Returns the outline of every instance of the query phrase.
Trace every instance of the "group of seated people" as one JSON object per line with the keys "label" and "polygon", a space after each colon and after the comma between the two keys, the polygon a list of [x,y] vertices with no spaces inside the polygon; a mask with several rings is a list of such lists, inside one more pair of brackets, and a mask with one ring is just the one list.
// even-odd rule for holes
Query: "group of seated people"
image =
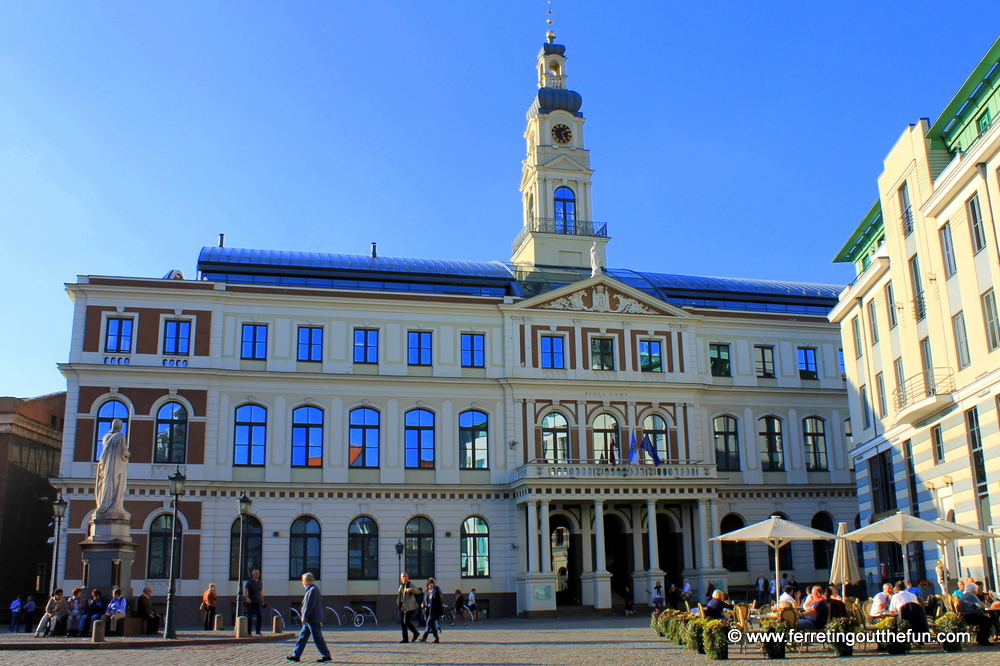
{"label": "group of seated people", "polygon": [[[100,620],[104,621],[108,632],[113,634],[118,630],[120,622],[129,615],[129,603],[118,587],[113,587],[110,599],[104,599],[100,590],[96,588],[92,590],[89,598],[83,598],[83,588],[74,588],[71,595],[66,598],[62,589],[57,589],[46,605],[44,613],[35,630],[34,637],[45,637],[56,633],[60,625],[65,620],[66,636],[89,636],[94,622]],[[147,587],[139,598],[132,616],[146,620],[146,633],[156,633],[160,622],[160,615],[155,612],[151,598],[151,589]]]}
{"label": "group of seated people", "polygon": [[958,584],[958,589],[952,593],[958,600],[958,611],[967,623],[976,628],[976,640],[979,645],[989,645],[991,634],[995,636],[994,640],[1000,641],[1000,600],[995,600],[994,595],[987,592],[981,582],[969,578],[964,581],[960,580]]}

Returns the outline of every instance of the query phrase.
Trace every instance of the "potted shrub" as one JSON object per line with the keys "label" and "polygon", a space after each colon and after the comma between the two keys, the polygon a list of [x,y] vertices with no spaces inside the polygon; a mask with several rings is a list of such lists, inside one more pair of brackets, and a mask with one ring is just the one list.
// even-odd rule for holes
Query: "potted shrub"
{"label": "potted shrub", "polygon": [[676,615],[671,627],[671,633],[669,635],[674,643],[679,646],[684,646],[687,639],[687,622],[694,617],[683,613]]}
{"label": "potted shrub", "polygon": [[[935,628],[938,634],[965,632],[969,630],[968,624],[956,614],[952,612],[947,612],[935,621]],[[942,641],[941,644],[944,651],[949,652],[957,652],[962,650],[963,646],[962,641]]]}
{"label": "potted shrub", "polygon": [[[851,618],[838,618],[831,621],[825,626],[824,630],[828,635],[832,633],[855,633],[860,631],[860,626],[857,621]],[[854,644],[840,641],[829,642],[837,656],[853,656]]]}
{"label": "potted shrub", "polygon": [[717,660],[728,659],[729,649],[729,644],[728,633],[730,626],[721,620],[711,620],[705,622],[702,639],[705,653],[709,659]]}
{"label": "potted shrub", "polygon": [[761,631],[768,632],[780,640],[766,641],[762,642],[761,651],[770,659],[784,659],[786,654],[787,638],[789,628],[785,623],[776,619],[774,620],[766,620],[761,623]]}
{"label": "potted shrub", "polygon": [[885,651],[889,654],[903,654],[909,651],[912,646],[910,640],[898,640],[896,635],[910,630],[911,626],[909,622],[895,617],[886,617],[875,625],[877,630],[882,631],[890,632],[890,635],[886,641],[879,643],[879,649]]}
{"label": "potted shrub", "polygon": [[666,616],[664,612],[658,611],[654,611],[651,616],[650,627],[655,632],[661,637],[665,635],[664,631]]}
{"label": "potted shrub", "polygon": [[703,641],[704,628],[706,623],[705,620],[699,617],[694,617],[686,623],[686,630],[684,638],[685,644],[689,650],[701,654],[705,653]]}

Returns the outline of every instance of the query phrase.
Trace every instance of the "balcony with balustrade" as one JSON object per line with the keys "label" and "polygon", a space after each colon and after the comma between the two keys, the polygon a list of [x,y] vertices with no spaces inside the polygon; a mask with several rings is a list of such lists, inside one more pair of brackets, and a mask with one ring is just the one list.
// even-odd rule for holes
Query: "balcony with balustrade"
{"label": "balcony with balustrade", "polygon": [[893,392],[894,403],[896,411],[896,422],[911,424],[948,406],[955,402],[953,394],[956,386],[954,374],[951,368],[943,367],[929,369],[905,380],[901,386]]}
{"label": "balcony with balustrade", "polygon": [[574,216],[564,216],[566,217],[549,218],[531,217],[511,245],[515,252],[526,238],[532,233],[544,233],[548,234],[608,238],[607,224],[578,219]]}
{"label": "balcony with balustrade", "polygon": [[624,463],[612,464],[605,460],[579,459],[540,459],[533,460],[513,470],[510,485],[512,489],[527,489],[530,495],[563,495],[562,499],[570,500],[593,495],[592,499],[613,495],[625,499],[664,499],[666,494],[677,500],[694,500],[714,496],[718,485],[725,482],[719,478],[716,465],[701,461],[669,460],[657,466],[646,459],[637,464]]}

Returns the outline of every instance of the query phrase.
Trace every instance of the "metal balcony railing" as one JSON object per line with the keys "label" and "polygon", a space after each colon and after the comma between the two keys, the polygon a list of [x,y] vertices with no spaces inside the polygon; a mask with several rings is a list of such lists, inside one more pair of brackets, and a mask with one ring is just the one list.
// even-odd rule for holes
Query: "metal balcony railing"
{"label": "metal balcony railing", "polygon": [[955,382],[953,370],[947,367],[931,368],[905,380],[901,386],[893,392],[894,404],[897,412],[913,404],[936,395],[944,395],[952,393],[955,389]]}
{"label": "metal balcony railing", "polygon": [[911,207],[908,207],[902,211],[901,218],[901,224],[904,236],[909,236],[913,231],[913,216]]}
{"label": "metal balcony railing", "polygon": [[546,72],[544,82],[544,87],[556,89],[565,89],[566,85],[566,75],[558,75]]}
{"label": "metal balcony railing", "polygon": [[593,237],[607,237],[607,224],[590,221],[580,220],[573,217],[557,218],[542,218],[534,217],[529,219],[526,225],[519,234],[512,245],[514,252],[518,249],[525,238],[532,232]]}
{"label": "metal balcony railing", "polygon": [[923,320],[926,316],[926,305],[923,293],[917,294],[913,300],[914,312],[916,320],[919,321]]}

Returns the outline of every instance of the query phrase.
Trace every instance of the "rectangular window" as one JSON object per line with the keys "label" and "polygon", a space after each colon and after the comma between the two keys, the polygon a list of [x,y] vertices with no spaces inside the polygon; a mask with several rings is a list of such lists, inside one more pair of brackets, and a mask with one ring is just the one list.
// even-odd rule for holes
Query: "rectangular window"
{"label": "rectangular window", "polygon": [[957,268],[951,231],[950,222],[947,222],[939,231],[940,240],[946,277],[949,278],[957,272]]}
{"label": "rectangular window", "polygon": [[126,354],[131,353],[132,338],[134,322],[133,318],[108,318],[107,321],[105,343],[105,353],[111,353]]}
{"label": "rectangular window", "polygon": [[981,296],[984,319],[987,335],[988,348],[991,352],[1000,347],[1000,320],[998,320],[998,315],[996,298],[994,290],[991,288]]}
{"label": "rectangular window", "polygon": [[897,316],[893,288],[891,282],[888,282],[884,289],[887,314],[890,329],[894,328],[897,324]]}
{"label": "rectangular window", "polygon": [[944,447],[942,427],[939,423],[931,429],[931,437],[934,459],[936,463],[940,463],[944,461]]}
{"label": "rectangular window", "polygon": [[873,299],[868,302],[867,308],[868,312],[869,332],[872,345],[875,345],[879,340],[879,336],[877,320],[877,308],[875,300]]}
{"label": "rectangular window", "polygon": [[379,331],[371,329],[354,329],[354,363],[373,364],[378,364],[378,347]]}
{"label": "rectangular window", "polygon": [[926,311],[918,258],[916,254],[908,260],[913,296],[914,313],[917,321],[923,320],[926,315]]}
{"label": "rectangular window", "polygon": [[557,369],[564,369],[564,338],[561,336],[541,336],[541,358],[542,368]]}
{"label": "rectangular window", "polygon": [[891,456],[892,450],[890,449],[874,456],[868,460],[868,467],[874,515],[880,515],[896,509],[897,505],[895,489],[895,475]]}
{"label": "rectangular window", "polygon": [[969,366],[971,362],[969,345],[963,312],[960,312],[952,318],[954,335],[955,335],[957,357],[959,368],[961,369]]}
{"label": "rectangular window", "polygon": [[797,351],[798,355],[798,366],[800,379],[813,380],[818,379],[818,373],[816,357],[816,348],[799,347]]}
{"label": "rectangular window", "polygon": [[876,374],[876,384],[878,404],[880,417],[884,418],[888,415],[887,403],[887,399],[884,378],[884,374],[880,372]]}
{"label": "rectangular window", "polygon": [[611,338],[591,338],[592,369],[609,371],[615,369],[614,358],[614,340]]}
{"label": "rectangular window", "polygon": [[977,130],[980,136],[990,129],[992,122],[991,113],[989,109],[986,109],[982,115],[977,120]]}
{"label": "rectangular window", "polygon": [[986,238],[978,195],[976,192],[966,203],[967,210],[974,253],[978,253],[986,247]]}
{"label": "rectangular window", "polygon": [[298,330],[297,361],[308,361],[317,362],[322,361],[322,349],[323,327],[314,327],[300,326]]}
{"label": "rectangular window", "polygon": [[838,349],[838,362],[840,374],[842,380],[846,380],[846,370],[844,354],[843,349]]}
{"label": "rectangular window", "polygon": [[463,367],[476,367],[481,368],[485,367],[485,335],[480,333],[461,333],[461,355]]}
{"label": "rectangular window", "polygon": [[662,363],[661,342],[658,340],[640,340],[639,343],[640,368],[642,372],[663,372]]}
{"label": "rectangular window", "polygon": [[966,421],[973,482],[975,487],[979,521],[978,529],[986,529],[993,523],[988,487],[982,437],[977,407],[966,411]]}
{"label": "rectangular window", "polygon": [[710,344],[709,349],[711,372],[712,376],[727,377],[731,377],[730,354],[730,346],[727,344]]}
{"label": "rectangular window", "polygon": [[863,422],[863,429],[867,429],[871,427],[871,414],[868,396],[868,391],[866,386],[861,386],[859,390],[861,403]]}
{"label": "rectangular window", "polygon": [[261,360],[266,359],[267,347],[267,334],[268,326],[265,324],[243,324],[242,329],[241,359],[256,359]]}
{"label": "rectangular window", "polygon": [[164,327],[163,355],[189,355],[190,349],[190,338],[191,322],[186,320],[165,320]]}
{"label": "rectangular window", "polygon": [[415,366],[428,366],[432,365],[432,355],[431,350],[432,336],[431,332],[419,331],[408,331],[408,365]]}
{"label": "rectangular window", "polygon": [[905,400],[904,389],[905,379],[903,365],[903,359],[899,356],[894,362],[895,387],[897,398],[897,410],[905,405]]}
{"label": "rectangular window", "polygon": [[904,182],[898,191],[898,200],[901,213],[901,225],[905,236],[911,235],[913,228],[913,218],[907,183]]}
{"label": "rectangular window", "polygon": [[852,328],[854,348],[856,358],[860,358],[862,355],[863,347],[862,343],[860,321],[857,316],[852,319]]}
{"label": "rectangular window", "polygon": [[774,348],[771,346],[755,346],[755,369],[757,378],[775,378],[774,355]]}

